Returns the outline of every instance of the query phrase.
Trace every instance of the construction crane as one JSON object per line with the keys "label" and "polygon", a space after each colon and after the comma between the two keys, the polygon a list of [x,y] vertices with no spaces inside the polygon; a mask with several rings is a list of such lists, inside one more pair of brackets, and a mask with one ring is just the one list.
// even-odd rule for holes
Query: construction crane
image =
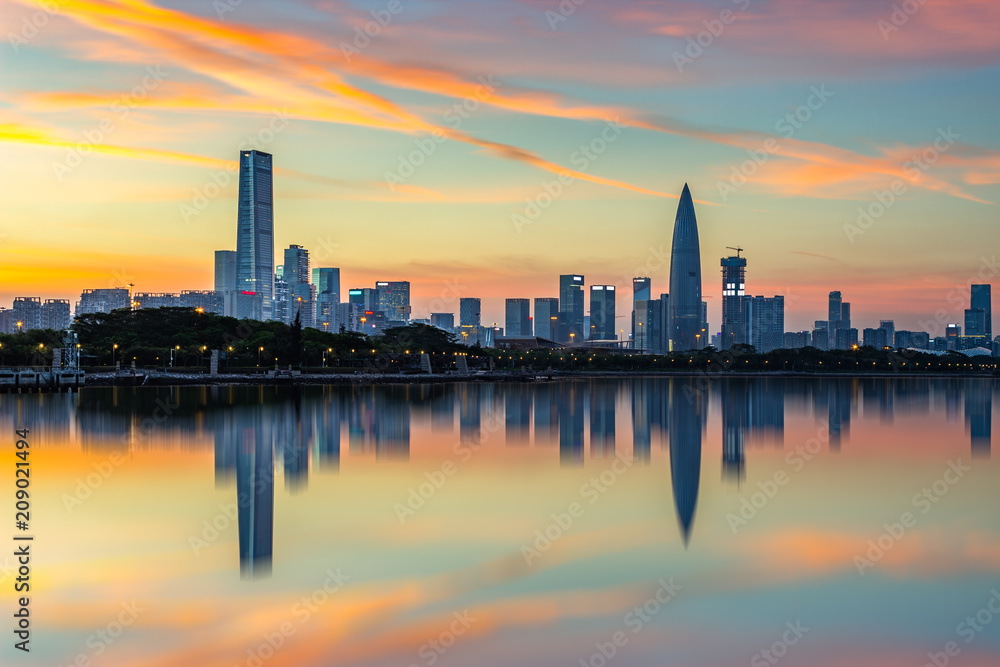
{"label": "construction crane", "polygon": [[744,249],[740,247],[728,247],[728,246],[725,248],[730,249],[737,251],[737,256],[739,259],[740,254],[738,254],[744,250]]}

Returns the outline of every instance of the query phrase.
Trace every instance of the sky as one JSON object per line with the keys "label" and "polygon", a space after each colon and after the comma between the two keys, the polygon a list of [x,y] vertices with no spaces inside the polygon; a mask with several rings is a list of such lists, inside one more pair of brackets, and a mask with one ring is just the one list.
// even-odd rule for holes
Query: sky
{"label": "sky", "polygon": [[275,256],[293,242],[310,249],[313,266],[340,266],[343,291],[383,280],[410,280],[414,317],[457,311],[459,297],[481,297],[484,321],[503,322],[503,298],[558,297],[558,274],[583,273],[588,284],[618,284],[620,326],[627,328],[632,276],[651,276],[654,294],[667,292],[671,233],[679,192],[689,183],[699,220],[704,288],[712,331],[720,326],[721,258],[740,246],[748,260],[747,293],[786,296],[785,330],[805,329],[825,316],[827,292],[840,289],[859,329],[893,318],[897,328],[941,332],[944,322],[962,322],[970,282],[1000,282],[996,255],[1000,168],[999,5],[993,1],[748,0],[699,2],[349,0],[287,1],[1,0],[0,61],[0,306],[19,296],[78,299],[80,290],[133,284],[142,293],[212,288],[214,250],[235,248],[238,150],[255,147],[275,155]]}

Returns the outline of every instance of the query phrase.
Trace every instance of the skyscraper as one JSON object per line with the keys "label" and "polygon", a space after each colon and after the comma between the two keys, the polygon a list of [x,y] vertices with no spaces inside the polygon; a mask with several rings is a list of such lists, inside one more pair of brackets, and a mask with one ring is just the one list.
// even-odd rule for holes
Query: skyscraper
{"label": "skyscraper", "polygon": [[315,324],[316,328],[328,331],[337,331],[337,309],[340,299],[340,268],[323,267],[312,269],[312,283],[316,293]]}
{"label": "skyscraper", "polygon": [[636,340],[636,304],[640,301],[648,301],[651,297],[651,279],[647,277],[635,277],[633,280],[633,299],[631,317],[631,334],[632,340]]}
{"label": "skyscraper", "polygon": [[534,335],[548,340],[556,340],[556,327],[558,320],[559,302],[558,298],[536,298],[534,302]]}
{"label": "skyscraper", "polygon": [[671,254],[668,327],[671,351],[685,351],[700,348],[703,343],[700,334],[702,314],[700,251],[697,224],[692,198],[687,184],[685,184],[679,202],[674,225]]}
{"label": "skyscraper", "polygon": [[217,250],[215,253],[215,282],[214,287],[215,291],[224,293],[228,291],[232,291],[236,289],[237,281],[237,252],[230,250]]}
{"label": "skyscraper", "polygon": [[301,246],[292,244],[284,252],[283,279],[287,285],[288,293],[287,324],[292,324],[297,314],[303,326],[314,326],[314,302],[312,285],[310,285],[309,256],[308,250]]}
{"label": "skyscraper", "polygon": [[408,321],[410,317],[410,283],[406,281],[378,281],[376,285],[376,311],[382,312],[387,321]]}
{"label": "skyscraper", "polygon": [[748,333],[745,325],[746,321],[744,314],[745,276],[747,261],[745,257],[739,257],[739,249],[736,256],[721,258],[722,276],[722,298],[721,349],[726,350],[737,344],[743,344],[748,342]]}
{"label": "skyscraper", "polygon": [[520,336],[532,336],[532,330],[530,312],[530,300],[526,298],[512,298],[505,301],[505,336],[513,337]]}
{"label": "skyscraper", "polygon": [[748,342],[753,345],[757,352],[766,353],[784,346],[784,297],[779,295],[772,298],[767,298],[762,296],[750,297],[745,297],[744,302],[747,326],[749,334]]}
{"label": "skyscraper", "polygon": [[[984,311],[984,320],[985,330],[981,333],[988,339],[992,339],[992,317],[991,288],[991,284],[973,284],[971,287],[971,296],[970,309]],[[971,335],[967,330],[966,335]]]}
{"label": "skyscraper", "polygon": [[559,309],[566,326],[565,339],[558,342],[583,341],[585,308],[584,301],[584,276],[572,274],[560,275],[560,300]]}
{"label": "skyscraper", "polygon": [[591,330],[589,339],[593,341],[601,341],[616,340],[615,323],[615,309],[616,291],[614,285],[591,285],[590,314]]}
{"label": "skyscraper", "polygon": [[481,300],[477,298],[460,298],[460,326],[473,326],[478,327],[481,323]]}
{"label": "skyscraper", "polygon": [[827,322],[828,344],[828,348],[836,348],[836,331],[841,328],[841,319],[843,314],[842,299],[842,293],[839,291],[832,291],[829,293],[828,306],[828,318]]}
{"label": "skyscraper", "polygon": [[260,297],[262,304],[262,317],[270,320],[272,307],[274,271],[272,155],[251,149],[240,153],[237,250],[237,289],[243,292],[250,292]]}

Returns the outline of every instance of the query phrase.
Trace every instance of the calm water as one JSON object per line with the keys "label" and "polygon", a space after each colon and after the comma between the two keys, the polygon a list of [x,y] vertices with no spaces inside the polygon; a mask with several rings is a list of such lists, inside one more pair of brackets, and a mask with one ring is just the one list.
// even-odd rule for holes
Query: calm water
{"label": "calm water", "polygon": [[[88,389],[77,394],[0,396],[0,423],[6,431],[4,489],[12,516],[13,429],[28,427],[32,460],[32,654],[25,656],[4,642],[3,664],[130,666],[338,665],[377,666],[557,666],[902,665],[949,664],[973,667],[1000,665],[1000,471],[991,457],[991,424],[1000,407],[1000,383],[988,380],[734,380],[639,379],[518,385],[465,384],[364,387]],[[4,615],[14,608],[13,557],[0,555]]]}

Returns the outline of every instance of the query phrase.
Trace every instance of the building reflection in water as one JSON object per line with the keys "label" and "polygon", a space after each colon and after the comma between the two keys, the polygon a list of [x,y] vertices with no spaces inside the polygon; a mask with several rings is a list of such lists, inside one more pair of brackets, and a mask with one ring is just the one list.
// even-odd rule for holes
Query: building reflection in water
{"label": "building reflection in water", "polygon": [[964,407],[966,428],[971,440],[971,450],[973,458],[988,459],[991,455],[991,425],[993,394],[993,380],[976,378],[966,382]]}
{"label": "building reflection in water", "polygon": [[706,415],[706,398],[704,389],[700,389],[695,380],[676,380],[670,383],[669,391],[670,401],[670,418],[669,422],[671,478],[676,511],[685,547],[689,542],[699,491],[703,426]]}
{"label": "building reflection in water", "polygon": [[[828,424],[831,452],[848,442],[859,401],[866,420],[876,419],[879,429],[893,423],[895,415],[936,415],[941,423],[957,422],[963,409],[966,435],[975,459],[991,456],[991,427],[996,381],[988,378],[944,379],[914,377],[849,379],[717,378],[709,382],[671,378],[630,378],[626,380],[573,380],[549,383],[508,385],[488,383],[305,387],[300,389],[271,387],[89,388],[79,393],[0,395],[0,426],[33,423],[48,443],[76,444],[85,452],[106,455],[112,451],[128,456],[143,449],[189,450],[196,442],[214,441],[216,486],[221,489],[237,486],[240,570],[249,579],[267,574],[272,557],[275,467],[283,474],[286,493],[305,491],[311,470],[340,472],[342,431],[346,430],[350,455],[388,462],[410,461],[411,427],[429,429],[436,442],[455,431],[455,412],[461,439],[469,443],[481,443],[485,431],[519,447],[529,443],[533,424],[535,446],[558,445],[560,467],[601,466],[616,453],[616,424],[620,417],[631,418],[633,460],[640,465],[651,464],[656,440],[669,451],[675,510],[685,544],[691,537],[698,498],[702,443],[710,395],[719,398],[723,479],[740,484],[754,447],[783,445],[786,405],[793,415],[807,417],[811,406],[817,424]],[[590,436],[591,462],[585,461],[586,434]]]}

